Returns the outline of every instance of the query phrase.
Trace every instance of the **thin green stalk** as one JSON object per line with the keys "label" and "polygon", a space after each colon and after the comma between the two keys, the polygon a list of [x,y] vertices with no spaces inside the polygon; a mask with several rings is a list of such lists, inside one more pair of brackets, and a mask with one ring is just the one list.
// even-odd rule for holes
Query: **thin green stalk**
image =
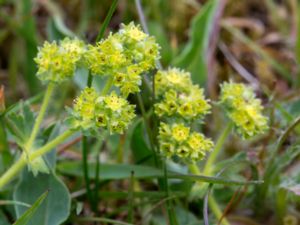
{"label": "thin green stalk", "polygon": [[90,87],[92,86],[93,78],[93,76],[90,70],[88,74],[87,86]]}
{"label": "thin green stalk", "polygon": [[128,222],[133,224],[134,222],[134,185],[135,181],[134,176],[134,171],[131,172],[130,183],[128,195]]}
{"label": "thin green stalk", "polygon": [[89,174],[88,169],[88,151],[89,147],[88,138],[85,136],[83,136],[82,141],[82,158],[83,168],[83,172],[85,183],[87,195],[87,197],[90,203],[94,210],[94,208],[93,199],[91,191],[90,182]]}
{"label": "thin green stalk", "polygon": [[67,130],[62,134],[54,139],[53,140],[42,147],[33,152],[29,154],[23,152],[18,161],[13,164],[0,178],[0,189],[1,189],[13,179],[26,165],[28,160],[32,161],[33,160],[47,153],[53,149],[58,145],[75,133],[78,131],[76,130]]}
{"label": "thin green stalk", "polygon": [[[93,209],[95,208],[93,199],[90,186],[90,181],[88,167],[88,137],[87,137],[84,135],[83,134],[82,141],[82,156],[83,174],[86,188],[87,196],[89,202]],[[87,86],[90,87],[92,86],[93,78],[91,71],[89,71],[88,75]]]}
{"label": "thin green stalk", "polygon": [[[111,19],[113,14],[116,9],[117,4],[118,0],[114,0],[110,7],[110,8],[102,25],[96,39],[96,42],[99,42],[103,37],[106,29]],[[89,72],[87,85],[89,86],[87,87],[91,87],[92,85],[93,80],[93,76],[92,76],[91,72]]]}
{"label": "thin green stalk", "polygon": [[[201,172],[196,164],[193,164],[189,165],[189,169],[193,174],[198,175],[210,176],[212,173],[212,168],[220,152],[221,151],[226,140],[231,131],[233,125],[230,121],[218,139],[214,149],[210,155],[209,156],[204,167],[204,169],[202,173]],[[215,215],[218,219],[220,219],[222,215],[221,210],[220,210],[218,205],[212,196],[209,199],[209,205]],[[207,187],[207,184],[196,183],[197,186],[194,187],[194,190],[201,193],[202,190],[206,187]],[[229,223],[225,218],[223,221],[223,225],[229,225]]]}
{"label": "thin green stalk", "polygon": [[196,166],[198,165],[194,163],[189,165],[188,166],[188,167],[192,174],[199,175],[201,175],[201,172],[198,166]]}
{"label": "thin green stalk", "polygon": [[223,147],[224,143],[226,140],[231,131],[233,125],[230,121],[227,126],[223,131],[219,138],[218,139],[214,149],[210,155],[209,156],[204,167],[203,174],[207,176],[211,175],[213,165],[215,162],[219,154]]}
{"label": "thin green stalk", "polygon": [[108,25],[117,6],[118,0],[114,0],[111,5],[107,15],[101,27],[96,39],[96,42],[100,41],[104,35],[106,29]]}
{"label": "thin green stalk", "polygon": [[163,160],[164,179],[164,187],[166,196],[165,196],[167,200],[166,201],[166,205],[168,214],[169,224],[172,225],[178,225],[178,224],[175,212],[174,211],[173,205],[170,199],[169,200],[170,196],[169,191],[168,180],[167,167],[166,160]]}
{"label": "thin green stalk", "polygon": [[78,129],[68,129],[63,133],[49,142],[47,144],[31,153],[29,156],[29,160],[31,160],[31,161],[47,153],[53,149],[64,141],[68,138],[70,137],[78,131]]}
{"label": "thin green stalk", "polygon": [[0,178],[0,190],[8,183],[23,169],[26,164],[26,157],[24,153],[23,153],[19,159],[18,160],[18,161],[13,164]]}
{"label": "thin green stalk", "polygon": [[96,163],[95,176],[95,180],[94,197],[94,201],[95,209],[99,199],[99,193],[100,179],[100,163],[101,165],[100,157],[101,149],[103,149],[103,143],[107,136],[107,134],[105,134],[104,138],[99,141],[96,146],[97,146],[98,149],[96,157]]}
{"label": "thin green stalk", "polygon": [[[220,209],[218,204],[212,194],[211,196],[210,194],[209,199],[209,205],[212,211],[218,220],[218,222],[220,218],[221,218],[223,214],[221,210]],[[221,222],[222,225],[230,225],[230,224],[226,218],[224,218]]]}
{"label": "thin green stalk", "polygon": [[101,95],[103,95],[103,96],[107,94],[111,88],[113,84],[113,78],[114,78],[113,76],[109,76],[107,80],[105,85],[102,90]]}
{"label": "thin green stalk", "polygon": [[156,167],[158,167],[159,164],[158,163],[157,155],[155,145],[154,138],[153,138],[149,123],[148,122],[146,113],[142,98],[139,92],[137,95],[138,102],[142,115],[146,129],[147,135],[151,146],[152,152],[153,150],[154,159]]}
{"label": "thin green stalk", "polygon": [[[88,138],[85,136],[83,136],[82,143],[83,166],[84,168],[84,175],[87,191],[88,198],[93,208],[96,210],[96,207],[92,198],[91,194],[90,185],[90,181],[88,169],[88,149],[87,151],[88,145]],[[114,0],[104,21],[97,36],[96,41],[96,42],[100,41],[103,37],[106,29],[111,18],[116,8],[118,0]],[[108,92],[111,87],[113,81],[112,78],[109,78],[102,92],[102,94]],[[92,86],[93,78],[91,71],[89,71],[88,77],[87,86],[90,87]],[[96,182],[98,182],[99,177],[96,177]]]}
{"label": "thin green stalk", "polygon": [[49,104],[50,98],[53,92],[55,85],[54,83],[50,82],[46,90],[42,104],[37,118],[36,119],[33,129],[29,138],[26,144],[25,143],[24,151],[28,153],[31,149],[35,139],[37,135],[41,124]]}

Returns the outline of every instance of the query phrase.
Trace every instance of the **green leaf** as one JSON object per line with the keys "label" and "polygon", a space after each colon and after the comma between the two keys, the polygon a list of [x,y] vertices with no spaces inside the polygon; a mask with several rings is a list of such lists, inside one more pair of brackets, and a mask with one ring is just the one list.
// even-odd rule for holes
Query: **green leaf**
{"label": "green leaf", "polygon": [[[48,198],[44,201],[38,209],[36,214],[32,218],[28,225],[59,225],[68,218],[70,209],[70,196],[68,190],[62,181],[55,175],[53,173],[49,174],[43,174],[39,173],[36,177],[32,176],[34,175],[26,170],[22,173],[22,177],[14,192],[14,200],[24,202],[28,204],[32,204],[38,196],[46,190],[49,190]],[[26,208],[23,206],[19,205],[15,206],[16,214],[18,218],[25,212]]]}
{"label": "green leaf", "polygon": [[35,121],[35,117],[28,104],[26,104],[23,102],[18,113],[12,112],[10,114],[6,114],[5,122],[8,129],[14,137],[17,143],[21,146],[26,142],[30,135]]}
{"label": "green leaf", "polygon": [[34,203],[28,210],[23,213],[21,217],[13,224],[16,225],[27,225],[30,220],[32,220],[32,219],[36,212],[43,202],[47,196],[49,192],[48,190],[42,194]]}
{"label": "green leaf", "polygon": [[[70,195],[64,183],[55,175],[54,170],[56,163],[56,151],[51,151],[42,158],[48,168],[53,171],[49,174],[43,174],[39,173],[36,177],[30,172],[26,170],[23,171],[20,181],[16,188],[14,192],[14,200],[19,201],[30,204],[36,199],[38,195],[46,190],[50,190],[48,197],[46,200],[38,210],[38,213],[33,217],[34,219],[28,225],[57,225],[61,223],[68,218],[70,209]],[[55,124],[45,129],[41,136],[44,139],[40,141],[45,143],[50,141],[56,137],[59,130],[60,124]],[[16,214],[19,217],[25,209],[24,206],[17,205],[19,206],[15,206]]]}
{"label": "green leaf", "polygon": [[179,56],[174,59],[173,65],[182,68],[189,70],[191,72],[193,81],[198,84],[204,84],[206,80],[207,69],[206,54],[208,47],[209,43],[209,39],[213,24],[213,20],[219,1],[220,0],[210,0],[206,4],[193,19],[192,21],[189,41]]}
{"label": "green leaf", "polygon": [[[110,180],[125,179],[129,179],[133,170],[134,174],[134,179],[148,178],[152,178],[163,177],[164,175],[163,171],[149,166],[134,165],[126,164],[104,164],[102,163],[100,167],[100,176],[102,180]],[[175,173],[169,170],[168,174],[168,178],[171,179],[189,180],[196,181],[229,185],[242,185],[261,184],[263,181],[251,181],[233,180],[229,180],[224,178],[203,176],[198,175],[184,174]],[[73,176],[82,177],[82,167],[81,162],[77,161],[73,161],[69,162],[63,162],[57,165],[57,169],[64,174]],[[95,178],[95,172],[94,174],[96,164],[93,162],[89,164],[89,174],[91,178]]]}
{"label": "green leaf", "polygon": [[[133,170],[134,174],[134,178],[152,178],[159,177],[163,175],[161,171],[155,168],[147,166],[132,165],[126,164],[107,164],[101,163],[100,168],[100,174],[101,180],[129,179]],[[57,170],[64,174],[80,177],[82,177],[82,173],[83,169],[81,162],[77,161],[71,161],[69,162],[65,162],[57,164]],[[96,163],[92,162],[93,163],[89,163],[89,177],[95,179],[95,171]]]}
{"label": "green leaf", "polygon": [[44,95],[44,93],[40,93],[32,97],[27,99],[26,101],[20,101],[14,104],[9,106],[4,112],[3,114],[0,114],[0,116],[5,116],[7,114],[15,112],[13,113],[15,113],[19,111],[23,106],[23,104],[25,104],[29,105],[34,104],[38,102],[40,102],[40,101]]}
{"label": "green leaf", "polygon": [[167,177],[172,178],[176,178],[186,180],[200,181],[204,182],[217,184],[232,185],[246,185],[261,184],[264,182],[259,180],[251,181],[233,180],[225,179],[227,178],[211,177],[199,175],[185,174],[171,174]]}
{"label": "green leaf", "polygon": [[143,164],[150,165],[154,165],[153,151],[152,151],[149,149],[147,143],[146,145],[144,134],[145,134],[144,127],[142,120],[140,120],[134,128],[131,138],[131,147],[133,154],[134,159],[137,164]]}

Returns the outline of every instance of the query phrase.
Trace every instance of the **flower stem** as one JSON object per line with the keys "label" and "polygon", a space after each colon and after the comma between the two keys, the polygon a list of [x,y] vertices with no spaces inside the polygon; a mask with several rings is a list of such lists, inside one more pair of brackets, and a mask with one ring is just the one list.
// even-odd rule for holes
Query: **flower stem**
{"label": "flower stem", "polygon": [[79,130],[77,129],[70,129],[66,131],[42,147],[31,153],[29,157],[30,160],[33,160],[47,153],[53,149],[58,145],[68,138],[74,134]]}
{"label": "flower stem", "polygon": [[[212,194],[211,196],[210,194],[209,199],[209,205],[212,211],[217,218],[219,220],[222,216],[222,212],[219,207],[218,204]],[[221,222],[222,225],[230,225],[230,224],[226,218],[224,218]]]}
{"label": "flower stem", "polygon": [[166,201],[166,205],[168,214],[169,224],[172,225],[178,225],[178,224],[175,212],[174,213],[174,208],[170,198],[168,182],[168,178],[167,169],[166,159],[165,159],[161,161],[163,161],[164,180],[164,187],[166,196],[165,196],[167,200]]}
{"label": "flower stem", "polygon": [[50,98],[54,89],[54,83],[50,82],[52,83],[49,83],[45,93],[43,101],[37,118],[36,119],[33,129],[29,138],[24,147],[25,152],[28,153],[31,149],[38,132],[43,119],[50,100]]}
{"label": "flower stem", "polygon": [[68,130],[62,134],[51,141],[42,147],[33,152],[29,154],[23,152],[18,161],[13,164],[0,178],[0,189],[1,189],[7,184],[26,166],[27,162],[27,160],[31,160],[31,161],[49,152],[69,137],[74,134],[78,130]]}
{"label": "flower stem", "polygon": [[154,140],[150,125],[147,118],[146,112],[142,98],[142,97],[139,92],[137,95],[138,102],[142,115],[144,122],[144,126],[145,124],[146,131],[151,148],[151,149],[153,152],[154,159],[155,165],[158,169],[159,165],[159,162],[158,162],[156,146]]}
{"label": "flower stem", "polygon": [[105,85],[102,90],[101,95],[105,95],[108,94],[108,93],[111,88],[113,84],[113,76],[109,76],[107,80]]}
{"label": "flower stem", "polygon": [[23,153],[17,162],[12,165],[0,178],[0,190],[16,176],[23,168],[26,164],[26,155]]}
{"label": "flower stem", "polygon": [[230,121],[227,126],[223,131],[223,132],[218,139],[215,147],[211,154],[209,156],[204,167],[203,174],[204,175],[208,176],[211,175],[212,171],[212,166],[215,162],[219,154],[223,147],[224,143],[226,140],[231,131],[233,125]]}
{"label": "flower stem", "polygon": [[[219,137],[216,144],[214,149],[210,155],[209,156],[204,167],[202,174],[199,168],[196,164],[193,164],[189,165],[189,169],[193,174],[198,175],[211,176],[213,171],[212,168],[220,152],[221,151],[226,140],[231,131],[233,124],[230,122],[223,131],[221,135]],[[222,217],[222,213],[216,201],[212,195],[210,195],[208,203],[214,214],[218,220]],[[197,192],[201,193],[207,186],[207,184],[196,183],[193,189]],[[222,222],[223,225],[230,225],[230,224],[226,218],[224,218]]]}

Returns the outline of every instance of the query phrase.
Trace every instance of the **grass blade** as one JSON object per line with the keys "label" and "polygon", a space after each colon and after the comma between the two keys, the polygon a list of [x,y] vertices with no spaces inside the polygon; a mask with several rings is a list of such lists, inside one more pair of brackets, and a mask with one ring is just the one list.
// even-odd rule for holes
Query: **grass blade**
{"label": "grass blade", "polygon": [[109,23],[116,8],[118,0],[114,0],[113,3],[112,3],[108,13],[101,27],[96,39],[96,42],[100,41],[103,37],[106,29],[108,25],[108,23]]}
{"label": "grass blade", "polygon": [[47,191],[43,193],[29,209],[12,225],[26,225],[30,220],[35,213],[36,211],[40,206],[47,196],[49,192],[50,191]]}
{"label": "grass blade", "polygon": [[170,173],[169,176],[169,178],[173,178],[185,180],[201,181],[204,182],[217,184],[232,185],[256,185],[264,183],[262,182],[264,181],[258,180],[247,181],[229,180],[225,178],[215,177],[198,175],[188,174],[174,174]]}
{"label": "grass blade", "polygon": [[[102,163],[100,166],[100,177],[104,180],[111,180],[130,179],[133,170],[136,179],[142,179],[163,178],[164,176],[164,172],[156,168],[148,166],[135,165],[127,164],[106,164]],[[181,174],[170,171],[168,171],[168,179],[177,179],[186,180],[199,181],[218,184],[231,185],[256,185],[261,184],[264,182],[260,180],[245,181],[233,180],[229,180],[225,178],[207,176],[187,174]],[[64,162],[57,165],[57,169],[62,173],[67,175],[76,176],[82,176],[82,166],[80,162],[74,162],[70,161],[68,162]],[[89,175],[91,178],[95,178],[95,172],[96,163],[92,161],[89,165]]]}

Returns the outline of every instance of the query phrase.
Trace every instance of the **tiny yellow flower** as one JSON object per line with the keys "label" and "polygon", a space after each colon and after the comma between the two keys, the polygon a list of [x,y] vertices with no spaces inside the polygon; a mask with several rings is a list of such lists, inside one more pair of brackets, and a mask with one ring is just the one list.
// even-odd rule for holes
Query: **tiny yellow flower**
{"label": "tiny yellow flower", "polygon": [[147,34],[146,34],[141,30],[140,26],[137,26],[132,22],[127,25],[122,24],[122,29],[118,32],[126,37],[137,42],[140,41],[144,40],[147,36]]}
{"label": "tiny yellow flower", "polygon": [[105,102],[107,107],[109,108],[113,111],[119,111],[125,104],[126,106],[126,100],[122,98],[117,96],[115,92],[111,93],[108,97],[107,95],[104,99],[104,103]]}
{"label": "tiny yellow flower", "polygon": [[98,96],[96,92],[93,88],[85,88],[81,93],[79,97],[77,97],[74,101],[74,110],[85,120],[90,120],[93,118],[94,118],[95,107],[95,103]]}
{"label": "tiny yellow flower", "polygon": [[173,137],[176,141],[180,142],[185,141],[188,137],[189,136],[190,128],[185,126],[182,124],[174,124],[172,127],[172,139]]}

